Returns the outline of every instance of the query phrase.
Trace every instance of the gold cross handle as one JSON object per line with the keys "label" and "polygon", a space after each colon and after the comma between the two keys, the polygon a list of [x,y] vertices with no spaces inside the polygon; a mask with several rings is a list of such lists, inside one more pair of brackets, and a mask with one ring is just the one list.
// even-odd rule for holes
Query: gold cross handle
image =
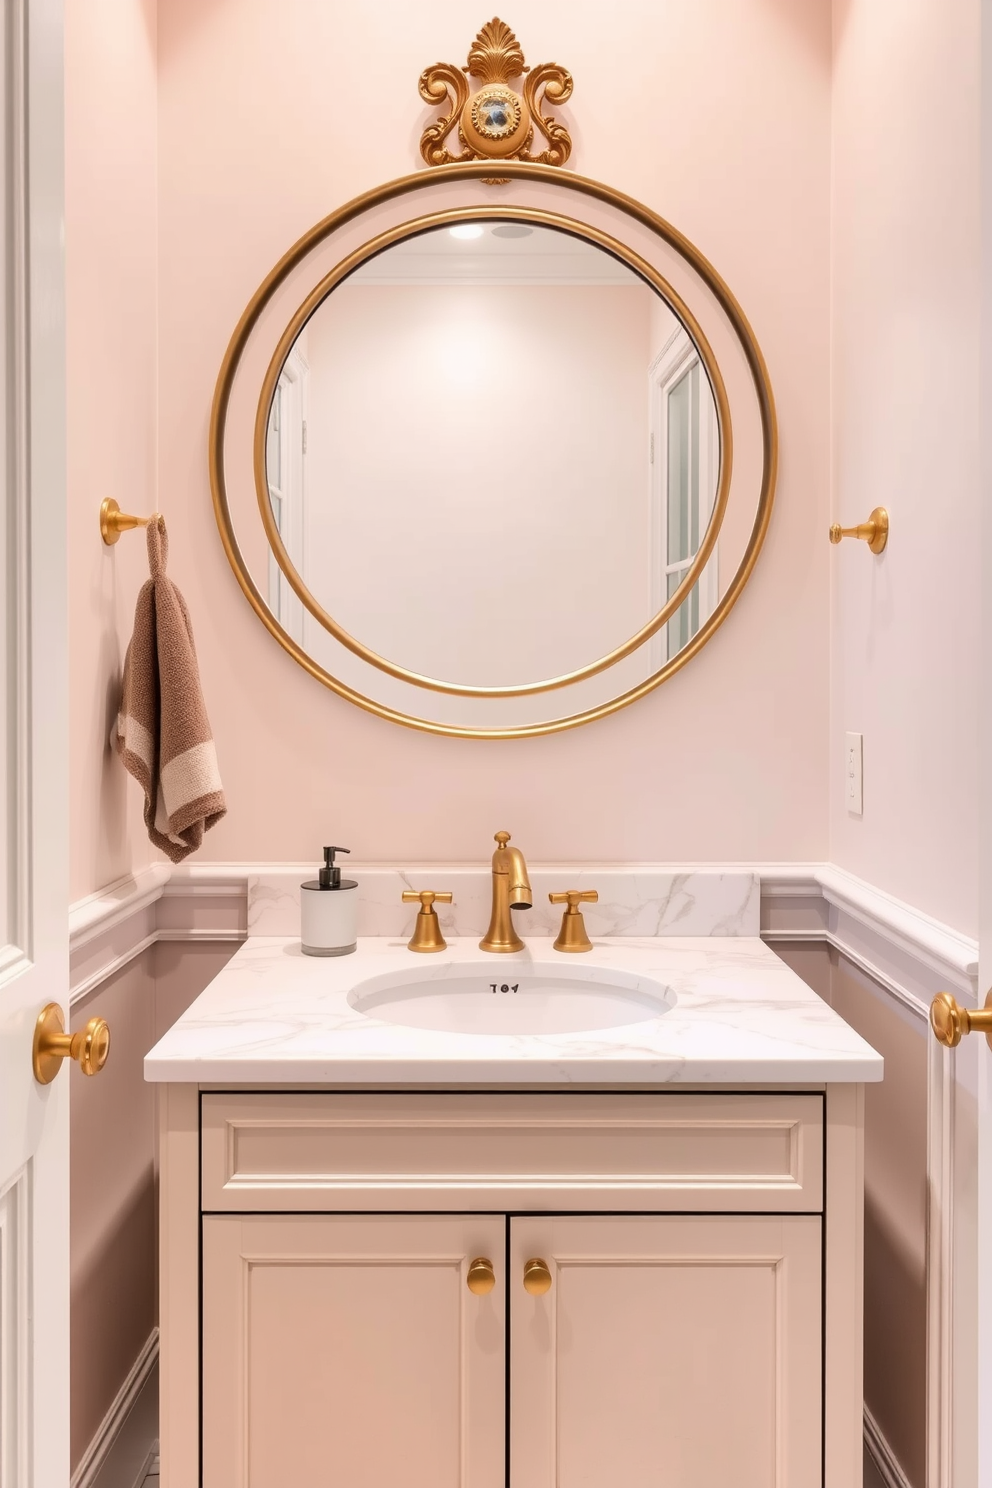
{"label": "gold cross handle", "polygon": [[423,891],[404,890],[401,896],[403,903],[420,903],[421,907],[415,921],[414,933],[408,944],[408,949],[415,952],[428,953],[443,951],[446,946],[434,906],[435,902],[449,904],[453,897],[451,892]]}
{"label": "gold cross handle", "polygon": [[592,949],[592,943],[587,934],[582,914],[578,906],[582,902],[594,903],[598,902],[598,891],[594,890],[581,891],[572,890],[556,893],[549,893],[549,902],[553,904],[567,904],[562,920],[559,935],[553,944],[556,950],[564,952],[584,952]]}

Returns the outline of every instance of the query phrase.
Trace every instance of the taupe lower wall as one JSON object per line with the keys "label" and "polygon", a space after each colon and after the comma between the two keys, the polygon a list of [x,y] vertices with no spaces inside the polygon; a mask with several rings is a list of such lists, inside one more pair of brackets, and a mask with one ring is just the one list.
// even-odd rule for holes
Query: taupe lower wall
{"label": "taupe lower wall", "polygon": [[163,1036],[195,999],[218,974],[239,948],[238,942],[186,944],[182,943],[159,942],[154,948],[155,1008],[155,1042]]}
{"label": "taupe lower wall", "polygon": [[70,1126],[71,1168],[71,1462],[76,1468],[128,1375],[157,1320],[156,1089],[143,1081],[143,1056],[211,980],[238,947],[236,943],[160,943],[153,946],[74,1005],[70,1026],[75,1030],[96,1014],[105,1018],[111,1026],[112,1046],[107,1065],[98,1077],[86,1080],[76,1070],[64,1073],[72,1078]]}
{"label": "taupe lower wall", "polygon": [[865,1400],[912,1488],[924,1488],[926,1473],[927,1382],[926,1378],[927,1090],[927,1024],[826,944],[775,944],[775,951],[885,1058],[885,1079],[866,1088],[865,1215]]}
{"label": "taupe lower wall", "polygon": [[105,1069],[89,1080],[70,1068],[59,1077],[71,1079],[70,1113],[71,1461],[75,1466],[95,1434],[156,1321],[155,1270],[156,1224],[154,1182],[155,1092],[142,1081],[141,1062],[154,1037],[154,983],[149,952],[110,978],[74,1007],[71,1024],[74,1030],[96,1014],[105,1018],[112,1029],[112,1047]]}

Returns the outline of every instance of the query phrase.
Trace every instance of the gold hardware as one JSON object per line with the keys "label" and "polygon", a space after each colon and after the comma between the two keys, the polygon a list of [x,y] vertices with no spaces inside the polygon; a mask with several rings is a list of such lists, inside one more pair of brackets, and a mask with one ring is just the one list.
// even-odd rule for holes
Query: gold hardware
{"label": "gold hardware", "polygon": [[122,533],[140,527],[146,527],[154,520],[157,514],[147,517],[141,517],[122,512],[117,502],[112,498],[104,498],[100,508],[100,530],[103,541],[107,546],[117,544]]}
{"label": "gold hardware", "polygon": [[523,1286],[528,1293],[535,1296],[546,1294],[552,1288],[552,1276],[547,1263],[544,1259],[535,1257],[525,1263],[523,1273]]}
{"label": "gold hardware", "polygon": [[984,1010],[963,1008],[950,993],[940,993],[934,998],[930,1008],[930,1025],[935,1036],[940,1043],[949,1048],[954,1048],[960,1043],[963,1036],[972,1032],[984,1032],[990,1048],[992,1048],[992,990],[986,996]]}
{"label": "gold hardware", "polygon": [[582,913],[578,907],[581,902],[598,903],[598,890],[580,891],[572,890],[559,893],[549,893],[549,902],[553,904],[567,904],[567,908],[563,916],[558,937],[553,943],[554,949],[564,952],[585,952],[593,948],[587,933]]}
{"label": "gold hardware", "polygon": [[38,1017],[35,1028],[32,1051],[32,1067],[36,1080],[43,1084],[51,1083],[59,1071],[63,1059],[69,1057],[77,1061],[83,1073],[89,1076],[97,1074],[105,1066],[110,1046],[110,1030],[106,1021],[98,1017],[91,1018],[83,1029],[71,1035],[65,1033],[62,1010],[57,1003],[49,1003]]}
{"label": "gold hardware", "polygon": [[[547,63],[531,69],[525,65],[523,52],[512,30],[496,17],[479,31],[464,68],[442,62],[424,70],[419,80],[419,94],[426,103],[448,110],[424,130],[420,144],[421,154],[430,167],[482,159],[516,160],[555,167],[563,166],[571,152],[571,138],[565,126],[553,117],[541,114],[544,101],[557,106],[568,101],[574,85],[570,74],[557,64]],[[547,140],[547,148],[535,155],[530,152],[535,126]],[[458,155],[450,154],[444,141],[456,127],[462,148]],[[523,77],[522,96],[509,87],[510,80]],[[472,94],[469,77],[479,78],[482,86]],[[505,184],[508,178],[488,179],[488,184]]]}
{"label": "gold hardware", "polygon": [[489,1294],[495,1288],[495,1275],[492,1261],[485,1257],[477,1257],[470,1262],[467,1273],[466,1282],[469,1290],[474,1294],[480,1296]]}
{"label": "gold hardware", "polygon": [[433,907],[435,902],[452,903],[452,892],[418,891],[405,890],[402,894],[402,902],[409,903],[420,902],[421,908],[415,920],[414,934],[408,943],[408,949],[415,952],[431,953],[444,950],[446,946],[436,912]]}
{"label": "gold hardware", "polygon": [[885,550],[889,532],[889,517],[885,508],[876,507],[871,513],[868,521],[853,528],[844,528],[835,523],[829,528],[829,536],[831,544],[839,544],[843,538],[854,538],[866,541],[872,554],[879,555]]}
{"label": "gold hardware", "polygon": [[[714,610],[686,646],[645,680],[591,708],[539,722],[501,728],[461,726],[391,708],[350,686],[317,662],[283,627],[266,602],[251,573],[234,528],[225,469],[225,446],[233,389],[253,334],[271,300],[304,260],[345,224],[400,197],[444,184],[466,184],[490,177],[491,164],[473,161],[400,177],[353,199],[308,230],[270,272],[253,295],[228,344],[217,379],[211,411],[208,458],[212,502],[222,544],[243,593],[266,629],[307,673],[343,699],[387,721],[445,737],[499,739],[539,737],[597,721],[639,701],[687,665],[723,624],[751,575],[764,542],[773,512],[779,458],[777,418],[767,367],[749,323],[733,293],[705,256],[667,221],[636,200],[600,182],[575,174],[559,174],[529,162],[507,161],[500,168],[508,181],[559,185],[616,210],[654,234],[687,263],[720,305],[742,350],[755,393],[762,430],[762,466],[754,518],[743,556]],[[640,633],[615,652],[580,672],[524,688],[494,689],[462,688],[394,668],[344,631],[314,598],[293,565],[272,519],[265,472],[265,440],[272,393],[291,345],[316,304],[357,267],[393,243],[434,226],[492,216],[492,208],[454,207],[409,221],[375,236],[331,270],[297,310],[281,339],[263,381],[256,422],[254,472],[259,509],[271,550],[295,593],[318,623],[354,654],[402,680],[435,691],[495,698],[563,687],[613,666],[655,634],[683,604],[713,552],[728,503],[732,470],[732,435],[729,400],[715,356],[695,317],[673,287],[632,249],[590,224],[538,209],[500,207],[501,218],[559,226],[606,248],[654,287],[678,315],[699,351],[716,402],[721,458],[716,497],[706,535],[676,591]]]}
{"label": "gold hardware", "polygon": [[510,833],[501,830],[494,835],[497,846],[492,858],[492,908],[490,924],[485,936],[479,944],[481,950],[494,953],[513,953],[524,949],[524,944],[515,931],[511,915],[512,908],[531,909],[533,898],[525,861],[519,849],[508,847]]}

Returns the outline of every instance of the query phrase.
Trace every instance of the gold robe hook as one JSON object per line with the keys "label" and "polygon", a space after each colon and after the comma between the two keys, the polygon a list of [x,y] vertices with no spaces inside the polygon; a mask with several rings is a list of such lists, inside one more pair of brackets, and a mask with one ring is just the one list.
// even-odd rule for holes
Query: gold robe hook
{"label": "gold robe hook", "polygon": [[100,530],[103,541],[106,545],[115,545],[122,533],[140,527],[146,526],[154,519],[150,517],[141,517],[122,512],[117,502],[112,498],[104,498],[100,508]]}
{"label": "gold robe hook", "polygon": [[853,528],[844,528],[835,523],[829,528],[829,536],[831,544],[839,544],[843,538],[850,537],[866,541],[871,552],[876,555],[881,554],[886,547],[889,531],[889,517],[885,508],[876,507],[871,513],[868,521]]}

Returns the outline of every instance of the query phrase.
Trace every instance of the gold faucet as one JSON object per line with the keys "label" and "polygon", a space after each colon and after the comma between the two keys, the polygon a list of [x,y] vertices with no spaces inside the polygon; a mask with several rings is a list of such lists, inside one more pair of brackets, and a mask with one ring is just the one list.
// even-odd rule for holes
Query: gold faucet
{"label": "gold faucet", "polygon": [[480,950],[493,953],[509,953],[524,950],[524,944],[515,931],[511,916],[511,908],[530,908],[532,904],[532,893],[525,861],[519,849],[507,846],[511,835],[503,830],[494,834],[497,848],[492,857],[492,912],[489,928],[480,943]]}

